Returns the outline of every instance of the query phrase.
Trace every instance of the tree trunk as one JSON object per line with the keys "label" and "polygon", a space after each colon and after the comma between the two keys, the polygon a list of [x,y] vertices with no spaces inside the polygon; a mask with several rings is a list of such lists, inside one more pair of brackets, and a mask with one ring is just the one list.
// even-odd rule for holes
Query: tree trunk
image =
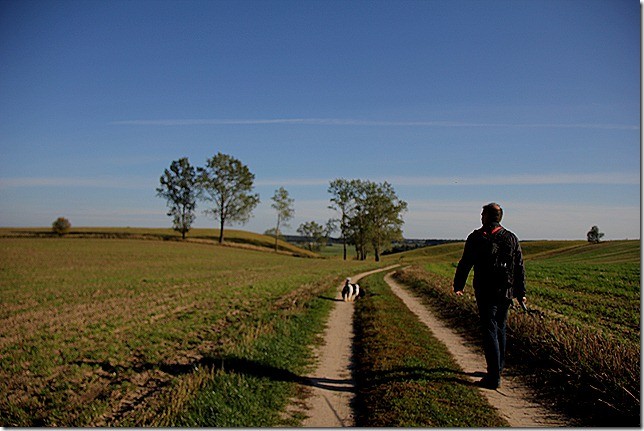
{"label": "tree trunk", "polygon": [[274,243],[275,252],[279,251],[278,250],[278,239],[280,220],[280,215],[278,214],[277,224],[275,230],[275,245]]}
{"label": "tree trunk", "polygon": [[222,217],[220,220],[220,224],[219,243],[222,244],[223,244],[224,240],[224,221],[225,221]]}
{"label": "tree trunk", "polygon": [[343,237],[343,260],[347,261],[347,247],[346,238]]}

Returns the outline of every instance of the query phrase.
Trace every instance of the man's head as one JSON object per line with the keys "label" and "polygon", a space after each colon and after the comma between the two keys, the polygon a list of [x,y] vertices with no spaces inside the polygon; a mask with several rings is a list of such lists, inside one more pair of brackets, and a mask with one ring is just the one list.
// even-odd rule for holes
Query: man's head
{"label": "man's head", "polygon": [[499,223],[501,222],[503,215],[503,211],[499,204],[493,202],[488,204],[484,206],[481,214],[481,218],[483,225],[485,225],[496,222]]}

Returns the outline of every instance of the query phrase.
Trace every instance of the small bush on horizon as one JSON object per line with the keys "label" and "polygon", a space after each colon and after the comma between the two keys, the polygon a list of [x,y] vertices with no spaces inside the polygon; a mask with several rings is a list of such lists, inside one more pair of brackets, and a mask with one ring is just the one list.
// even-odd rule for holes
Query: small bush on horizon
{"label": "small bush on horizon", "polygon": [[70,233],[69,232],[71,228],[71,224],[69,220],[63,217],[58,217],[52,224],[52,231],[60,236],[62,236],[68,233]]}

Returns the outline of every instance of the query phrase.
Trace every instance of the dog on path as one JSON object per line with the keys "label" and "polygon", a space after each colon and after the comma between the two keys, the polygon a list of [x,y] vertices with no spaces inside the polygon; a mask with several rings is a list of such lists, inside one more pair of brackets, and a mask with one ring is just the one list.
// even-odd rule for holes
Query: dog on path
{"label": "dog on path", "polygon": [[357,299],[364,296],[364,290],[360,288],[360,287],[357,283],[355,284],[351,283],[351,279],[348,277],[345,281],[345,284],[342,290],[342,297],[345,302],[353,302]]}

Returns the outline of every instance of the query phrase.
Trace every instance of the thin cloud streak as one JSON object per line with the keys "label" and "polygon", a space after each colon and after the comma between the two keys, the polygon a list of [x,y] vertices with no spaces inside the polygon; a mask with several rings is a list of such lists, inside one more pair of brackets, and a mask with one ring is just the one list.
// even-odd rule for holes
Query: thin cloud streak
{"label": "thin cloud streak", "polygon": [[617,173],[609,173],[607,174],[553,174],[531,175],[514,175],[491,177],[393,177],[387,180],[395,185],[408,186],[446,186],[450,185],[473,186],[479,185],[484,186],[494,185],[499,186],[528,185],[552,185],[575,184],[634,185],[640,184],[639,174]]}
{"label": "thin cloud streak", "polygon": [[632,130],[639,130],[639,125],[615,124],[595,124],[579,123],[567,124],[545,123],[521,123],[517,124],[507,123],[481,123],[450,121],[397,121],[321,118],[279,118],[277,119],[169,119],[147,120],[123,120],[110,122],[114,125],[145,126],[161,126],[165,127],[180,126],[235,125],[277,125],[281,124],[292,125],[339,126],[403,127],[457,127],[480,128],[546,128],[601,129]]}
{"label": "thin cloud streak", "polygon": [[149,178],[89,178],[57,177],[17,177],[15,178],[0,178],[0,189],[31,187],[78,187],[101,188],[130,189],[148,189],[152,186]]}
{"label": "thin cloud streak", "polygon": [[[595,174],[553,174],[531,175],[514,175],[491,177],[425,177],[421,176],[415,177],[395,176],[383,178],[371,179],[373,181],[382,182],[386,181],[395,186],[421,187],[442,186],[492,186],[549,185],[578,184],[631,185],[640,185],[640,179],[639,174],[617,173]],[[327,186],[332,179],[270,179],[257,181],[257,185],[266,186]]]}

